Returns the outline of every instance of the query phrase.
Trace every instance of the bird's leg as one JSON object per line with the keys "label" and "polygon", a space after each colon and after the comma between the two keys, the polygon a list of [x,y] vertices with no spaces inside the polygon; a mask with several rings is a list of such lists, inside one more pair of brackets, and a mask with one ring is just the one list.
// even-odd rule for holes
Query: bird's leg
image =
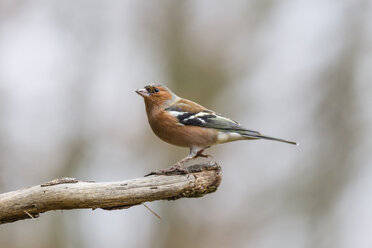
{"label": "bird's leg", "polygon": [[198,157],[202,157],[207,158],[212,157],[213,159],[213,156],[208,154],[203,154],[203,153],[205,149],[209,148],[210,147],[205,147],[207,148],[204,148],[198,151],[195,157],[195,158]]}
{"label": "bird's leg", "polygon": [[153,171],[149,174],[145,176],[152,175],[162,175],[177,174],[177,172],[183,174],[189,174],[189,171],[184,168],[183,169],[183,164],[184,164],[190,160],[191,160],[197,157],[198,149],[196,148],[190,148],[190,153],[184,158],[172,166],[166,169],[164,169]]}
{"label": "bird's leg", "polygon": [[190,153],[184,158],[171,167],[169,169],[185,173],[185,174],[189,174],[189,172],[185,169],[183,167],[184,164],[189,161],[197,157],[198,151],[198,149],[196,148],[190,148]]}
{"label": "bird's leg", "polygon": [[189,161],[197,157],[198,151],[198,150],[194,148],[190,148],[190,153],[184,158],[175,164],[174,167],[181,168],[182,168],[183,164],[184,164]]}

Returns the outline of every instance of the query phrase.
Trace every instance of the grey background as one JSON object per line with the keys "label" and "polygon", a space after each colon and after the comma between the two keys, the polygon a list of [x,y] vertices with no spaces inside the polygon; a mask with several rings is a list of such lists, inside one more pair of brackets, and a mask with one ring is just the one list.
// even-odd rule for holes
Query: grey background
{"label": "grey background", "polygon": [[163,82],[176,93],[236,120],[245,126],[266,134],[299,141],[299,147],[268,141],[236,142],[214,147],[208,151],[223,167],[224,178],[218,192],[199,199],[184,199],[173,202],[156,202],[147,204],[162,217],[161,222],[141,206],[122,211],[83,210],[47,212],[35,221],[27,220],[0,226],[0,247],[253,247],[257,248],[290,247],[372,247],[372,201],[371,132],[372,116],[371,103],[372,13],[371,2],[362,0],[324,1],[294,0],[206,1],[144,1],[140,0],[112,1],[85,0],[43,1],[0,0],[0,193],[41,183],[62,176],[76,177],[82,180],[108,181],[135,178],[153,169],[167,167],[186,155],[189,150],[164,143],[151,132],[145,114],[143,101],[134,91],[149,83]]}

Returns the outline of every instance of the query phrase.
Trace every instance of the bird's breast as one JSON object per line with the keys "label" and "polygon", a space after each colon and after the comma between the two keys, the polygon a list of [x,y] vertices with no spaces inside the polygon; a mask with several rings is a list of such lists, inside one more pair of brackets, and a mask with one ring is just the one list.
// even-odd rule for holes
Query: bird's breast
{"label": "bird's breast", "polygon": [[216,130],[212,129],[195,126],[186,125],[180,124],[177,118],[169,114],[165,111],[157,113],[153,113],[153,116],[149,116],[148,120],[151,127],[153,131],[159,138],[168,143],[179,146],[186,147],[207,147],[212,145],[216,143],[217,139],[218,132]]}

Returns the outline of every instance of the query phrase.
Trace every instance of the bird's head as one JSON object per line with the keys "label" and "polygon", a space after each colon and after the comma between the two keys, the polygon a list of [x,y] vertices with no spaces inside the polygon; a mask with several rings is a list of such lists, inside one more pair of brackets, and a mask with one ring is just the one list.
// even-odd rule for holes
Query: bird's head
{"label": "bird's head", "polygon": [[174,99],[178,98],[177,96],[166,87],[163,85],[158,85],[148,85],[143,88],[144,89],[139,89],[135,92],[144,98],[146,105],[149,104],[154,105],[163,105],[173,101]]}

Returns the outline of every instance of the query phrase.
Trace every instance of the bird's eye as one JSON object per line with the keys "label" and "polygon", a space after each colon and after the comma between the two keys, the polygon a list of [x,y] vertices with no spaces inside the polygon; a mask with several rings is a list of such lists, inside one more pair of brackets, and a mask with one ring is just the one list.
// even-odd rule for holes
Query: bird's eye
{"label": "bird's eye", "polygon": [[153,92],[154,90],[154,94],[155,93],[159,92],[159,89],[158,88],[154,88]]}

